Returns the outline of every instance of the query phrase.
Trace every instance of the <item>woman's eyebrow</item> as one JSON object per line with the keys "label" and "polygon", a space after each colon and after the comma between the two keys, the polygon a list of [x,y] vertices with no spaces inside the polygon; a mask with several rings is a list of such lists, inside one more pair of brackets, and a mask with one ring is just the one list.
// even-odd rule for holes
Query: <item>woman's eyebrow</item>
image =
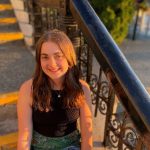
{"label": "woman's eyebrow", "polygon": [[49,54],[43,53],[40,54],[45,56],[46,55],[47,56]]}
{"label": "woman's eyebrow", "polygon": [[55,52],[54,55],[63,54],[62,52],[58,51],[59,52]]}
{"label": "woman's eyebrow", "polygon": [[[58,51],[59,52],[54,52],[53,55],[57,55],[64,54],[62,52]],[[46,53],[41,53],[42,56],[48,56],[48,54]]]}

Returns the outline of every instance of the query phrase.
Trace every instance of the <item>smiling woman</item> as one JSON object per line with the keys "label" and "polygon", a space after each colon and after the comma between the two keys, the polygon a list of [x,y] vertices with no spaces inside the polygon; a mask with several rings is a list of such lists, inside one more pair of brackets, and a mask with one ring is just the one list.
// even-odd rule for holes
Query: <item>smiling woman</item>
{"label": "smiling woman", "polygon": [[68,63],[67,59],[66,58],[60,48],[53,42],[49,41],[50,42],[46,42],[42,44],[41,51],[41,66],[43,71],[47,76],[51,78],[53,82],[55,82],[54,86],[55,84],[60,88],[58,89],[62,89],[62,83],[64,79],[64,77],[67,71],[69,66]]}
{"label": "smiling woman", "polygon": [[[76,58],[75,52],[72,44],[70,40],[64,32],[54,29],[56,30],[48,31],[38,40],[36,47],[36,65],[35,72],[33,78],[25,82],[21,87],[19,93],[19,98],[17,107],[18,111],[18,123],[19,127],[18,150],[44,150],[48,149],[53,150],[92,150],[92,120],[91,107],[90,90],[88,84],[84,81],[79,78],[79,72],[77,67]],[[77,127],[77,119],[80,118],[80,124],[81,134]]]}

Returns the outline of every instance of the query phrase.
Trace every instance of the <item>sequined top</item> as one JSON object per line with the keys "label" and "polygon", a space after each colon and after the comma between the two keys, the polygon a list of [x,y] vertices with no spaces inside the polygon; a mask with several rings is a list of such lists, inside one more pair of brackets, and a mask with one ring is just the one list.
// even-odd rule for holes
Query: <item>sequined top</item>
{"label": "sequined top", "polygon": [[76,130],[77,128],[77,120],[79,117],[79,108],[74,108],[76,107],[70,108],[63,108],[62,105],[63,107],[62,103],[63,91],[62,91],[60,96],[60,91],[56,90],[52,90],[52,105],[53,109],[52,111],[44,112],[34,109],[34,107],[33,106],[32,112],[33,126],[33,130],[34,130],[41,134],[45,136],[52,137],[59,137],[64,136]]}

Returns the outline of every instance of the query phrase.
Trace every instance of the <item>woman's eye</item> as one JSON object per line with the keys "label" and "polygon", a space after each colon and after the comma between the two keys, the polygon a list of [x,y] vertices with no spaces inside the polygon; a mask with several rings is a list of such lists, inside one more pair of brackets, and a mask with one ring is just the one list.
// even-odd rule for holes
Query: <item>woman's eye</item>
{"label": "woman's eye", "polygon": [[44,60],[49,59],[47,58],[49,57],[43,56],[40,58]]}
{"label": "woman's eye", "polygon": [[63,58],[63,55],[57,55],[54,57],[58,59]]}

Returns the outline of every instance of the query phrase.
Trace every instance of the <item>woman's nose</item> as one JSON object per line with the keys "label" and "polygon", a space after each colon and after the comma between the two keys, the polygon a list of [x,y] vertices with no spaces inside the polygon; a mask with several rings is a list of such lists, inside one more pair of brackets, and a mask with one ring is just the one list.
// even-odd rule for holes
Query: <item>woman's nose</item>
{"label": "woman's nose", "polygon": [[57,66],[56,59],[55,61],[54,57],[50,57],[52,58],[49,58],[49,65],[50,67],[54,67]]}

